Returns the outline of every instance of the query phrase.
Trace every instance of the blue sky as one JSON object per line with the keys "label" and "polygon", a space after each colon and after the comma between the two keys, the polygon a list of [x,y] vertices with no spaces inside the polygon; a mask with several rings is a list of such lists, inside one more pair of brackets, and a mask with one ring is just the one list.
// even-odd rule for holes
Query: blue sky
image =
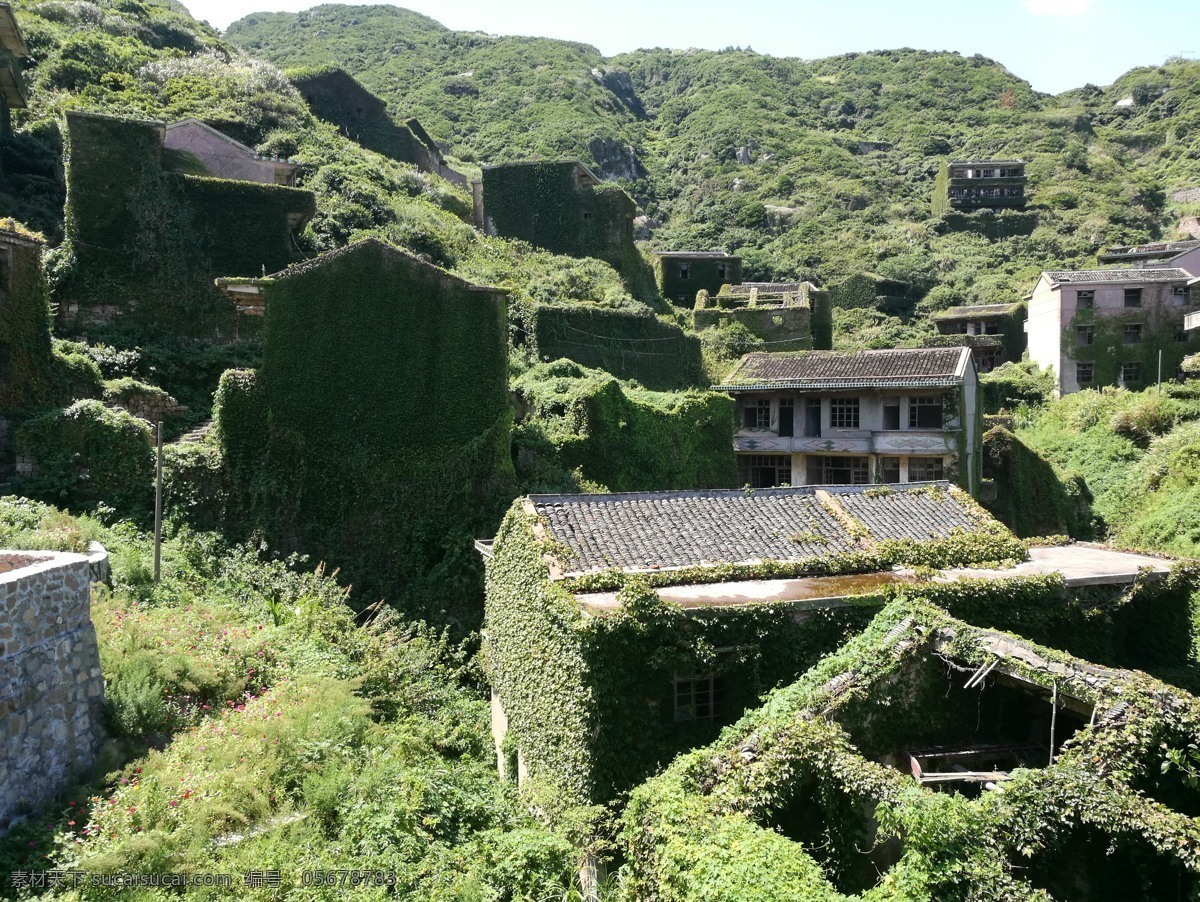
{"label": "blue sky", "polygon": [[[411,0],[396,4],[428,15],[450,28],[494,33],[536,35],[590,43],[607,56],[642,47],[700,48],[751,47],[758,52],[811,59],[847,52],[906,47],[982,54],[995,59],[1039,90],[1054,93],[1089,83],[1106,86],[1131,67],[1159,64],[1172,56],[1200,57],[1200,0],[906,0],[617,0],[588,4],[558,0]],[[299,11],[315,4],[296,0],[182,0],[195,16],[221,28],[252,11]]]}

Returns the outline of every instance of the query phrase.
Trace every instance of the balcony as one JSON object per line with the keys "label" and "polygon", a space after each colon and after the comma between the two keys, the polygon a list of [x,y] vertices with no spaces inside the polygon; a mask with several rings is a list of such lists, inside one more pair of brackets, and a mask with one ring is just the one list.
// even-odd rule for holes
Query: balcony
{"label": "balcony", "polygon": [[821,453],[880,454],[892,456],[925,455],[956,453],[958,430],[911,430],[838,432],[820,437],[781,437],[774,433],[765,431],[742,431],[734,437],[734,451],[765,453]]}

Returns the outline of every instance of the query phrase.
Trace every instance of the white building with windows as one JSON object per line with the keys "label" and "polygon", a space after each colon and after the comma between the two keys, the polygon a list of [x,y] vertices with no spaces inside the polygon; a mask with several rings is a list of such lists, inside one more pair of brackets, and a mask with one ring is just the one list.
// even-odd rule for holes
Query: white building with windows
{"label": "white building with windows", "polygon": [[952,479],[974,494],[980,479],[981,414],[977,398],[978,382],[970,348],[952,347],[844,352],[814,351],[791,354],[752,353],[745,356],[716,390],[732,393],[737,401],[737,429],[734,441],[742,483],[757,488],[787,485],[851,485]]}

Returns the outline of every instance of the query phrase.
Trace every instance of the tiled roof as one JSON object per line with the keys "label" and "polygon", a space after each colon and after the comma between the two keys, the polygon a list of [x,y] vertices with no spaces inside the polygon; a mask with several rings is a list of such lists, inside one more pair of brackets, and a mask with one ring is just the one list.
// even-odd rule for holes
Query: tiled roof
{"label": "tiled roof", "polygon": [[1178,241],[1154,243],[1136,246],[1116,246],[1108,248],[1105,252],[1100,255],[1101,259],[1108,257],[1118,257],[1147,255],[1174,254],[1200,247],[1200,240],[1182,240]]}
{"label": "tiled roof", "polygon": [[969,356],[969,350],[961,347],[938,348],[871,350],[848,352],[816,351],[794,353],[752,353],[744,356],[722,385],[714,386],[714,390],[728,391],[753,388],[834,388],[953,385],[959,383],[965,355]]}
{"label": "tiled roof", "polygon": [[1129,282],[1170,282],[1187,281],[1192,278],[1185,270],[1176,268],[1166,269],[1126,269],[1067,271],[1048,271],[1044,273],[1053,283],[1106,283]]}
{"label": "tiled roof", "polygon": [[662,258],[714,259],[737,259],[736,255],[721,251],[656,251],[656,255]]}
{"label": "tiled roof", "polygon": [[934,315],[932,319],[939,320],[974,319],[980,317],[1009,315],[1017,312],[1018,304],[990,304],[986,305],[960,306],[952,307]]}
{"label": "tiled roof", "polygon": [[533,495],[529,499],[554,540],[569,550],[559,562],[566,575],[615,569],[630,570],[665,569],[723,563],[750,563],[762,560],[793,561],[865,550],[844,512],[839,520],[815,494],[826,491],[865,526],[871,540],[941,537],[959,529],[976,530],[980,524],[948,489],[941,492],[896,491],[866,496],[866,487],[811,486],[787,489],[691,491],[597,495]]}
{"label": "tiled roof", "polygon": [[837,495],[838,499],[851,514],[866,527],[873,537],[921,540],[944,537],[956,530],[972,531],[978,528],[978,521],[949,495],[937,492],[894,491],[890,494],[867,494],[863,492],[849,492]]}
{"label": "tiled roof", "polygon": [[953,166],[964,165],[1027,165],[1026,161],[1013,159],[969,159],[967,160],[953,160],[949,161],[949,165]]}

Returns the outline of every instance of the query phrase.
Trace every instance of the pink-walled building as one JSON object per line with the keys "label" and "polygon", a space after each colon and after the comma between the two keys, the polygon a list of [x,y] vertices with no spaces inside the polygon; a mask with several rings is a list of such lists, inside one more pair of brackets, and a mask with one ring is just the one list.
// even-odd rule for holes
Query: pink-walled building
{"label": "pink-walled building", "polygon": [[202,175],[233,180],[290,186],[294,184],[297,165],[284,158],[263,155],[197,119],[191,118],[166,126],[164,149],[179,155],[185,155],[185,160],[178,163],[174,168],[183,169],[194,175]]}

